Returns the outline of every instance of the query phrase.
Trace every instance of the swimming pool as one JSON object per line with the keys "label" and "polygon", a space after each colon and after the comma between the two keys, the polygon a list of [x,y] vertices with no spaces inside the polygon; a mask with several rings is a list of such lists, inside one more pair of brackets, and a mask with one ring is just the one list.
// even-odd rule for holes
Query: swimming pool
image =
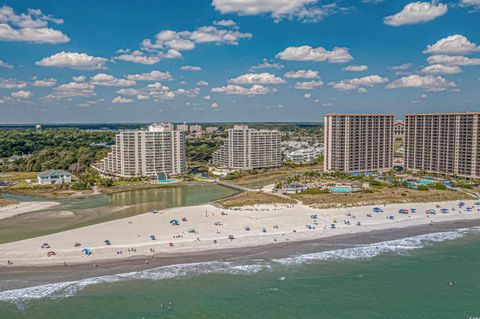
{"label": "swimming pool", "polygon": [[330,191],[336,193],[349,193],[353,192],[353,189],[350,187],[333,187],[329,188]]}
{"label": "swimming pool", "polygon": [[171,179],[166,179],[164,180],[159,180],[159,183],[170,183],[177,182],[177,180]]}
{"label": "swimming pool", "polygon": [[430,185],[434,183],[434,181],[425,179],[420,179],[422,180],[418,180],[418,183],[424,185]]}

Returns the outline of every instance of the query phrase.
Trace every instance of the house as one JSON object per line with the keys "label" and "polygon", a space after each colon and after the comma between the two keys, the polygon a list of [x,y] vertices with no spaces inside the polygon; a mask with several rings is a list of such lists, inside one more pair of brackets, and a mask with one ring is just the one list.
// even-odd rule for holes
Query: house
{"label": "house", "polygon": [[72,174],[66,171],[62,170],[49,170],[39,173],[37,176],[38,183],[42,185],[60,185],[66,183],[70,183],[72,178]]}
{"label": "house", "polygon": [[282,186],[281,191],[282,194],[296,194],[304,191],[308,189],[307,185],[302,184],[297,182],[292,182],[294,183],[284,185]]}

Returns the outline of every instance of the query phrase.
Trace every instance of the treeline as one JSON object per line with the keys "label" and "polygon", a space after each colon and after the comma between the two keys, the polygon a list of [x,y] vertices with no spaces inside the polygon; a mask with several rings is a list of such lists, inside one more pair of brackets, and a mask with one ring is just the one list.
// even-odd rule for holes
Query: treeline
{"label": "treeline", "polygon": [[83,172],[91,163],[102,158],[108,153],[109,149],[106,145],[110,145],[114,143],[114,133],[109,131],[82,131],[78,129],[46,129],[41,131],[13,129],[0,131],[0,158],[7,159],[14,155],[29,155],[12,162],[4,161],[4,165],[0,166],[0,170],[7,171],[43,171],[49,169],[63,169],[71,171],[75,173]]}
{"label": "treeline", "polygon": [[187,154],[187,160],[190,162],[207,162],[212,158],[212,153],[219,149],[223,142],[216,140],[212,138],[204,139],[187,140],[186,150]]}

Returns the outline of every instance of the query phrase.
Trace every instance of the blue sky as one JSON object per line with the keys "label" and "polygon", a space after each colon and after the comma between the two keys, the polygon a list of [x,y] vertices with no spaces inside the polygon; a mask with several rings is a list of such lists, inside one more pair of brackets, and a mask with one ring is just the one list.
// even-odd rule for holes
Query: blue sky
{"label": "blue sky", "polygon": [[0,2],[0,123],[133,122],[173,121],[177,122],[236,121],[322,121],[323,114],[333,112],[389,112],[400,116],[412,112],[463,111],[480,111],[480,0],[462,0],[423,2],[396,0],[333,1],[307,0],[275,0],[79,1],[28,1],[16,0]]}

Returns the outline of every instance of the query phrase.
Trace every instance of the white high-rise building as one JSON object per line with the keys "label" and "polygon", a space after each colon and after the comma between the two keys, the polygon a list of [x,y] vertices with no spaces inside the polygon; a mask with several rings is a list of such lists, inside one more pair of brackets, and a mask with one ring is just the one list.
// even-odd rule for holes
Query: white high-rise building
{"label": "white high-rise building", "polygon": [[281,166],[282,159],[281,152],[281,140],[279,132],[275,130],[262,130],[252,129],[244,125],[236,125],[228,131],[228,137],[219,150],[213,153],[212,160],[212,164],[230,169],[239,170],[259,168],[276,167]]}
{"label": "white high-rise building", "polygon": [[173,175],[181,174],[186,172],[186,159],[185,132],[174,130],[172,125],[163,123],[150,125],[147,130],[134,130],[120,131],[116,136],[116,143],[108,154],[106,158],[93,166],[103,173],[110,175],[122,177],[148,177],[154,179],[165,179]]}
{"label": "white high-rise building", "polygon": [[325,116],[324,123],[324,142],[325,146],[324,157],[324,167],[325,171],[364,172],[390,170],[393,166],[393,128],[394,116],[390,114],[330,114]]}
{"label": "white high-rise building", "polygon": [[480,112],[470,113],[437,113],[415,114],[407,114],[405,122],[405,147],[404,162],[407,169],[418,171],[425,171],[439,174],[460,176],[470,178],[480,178]]}

